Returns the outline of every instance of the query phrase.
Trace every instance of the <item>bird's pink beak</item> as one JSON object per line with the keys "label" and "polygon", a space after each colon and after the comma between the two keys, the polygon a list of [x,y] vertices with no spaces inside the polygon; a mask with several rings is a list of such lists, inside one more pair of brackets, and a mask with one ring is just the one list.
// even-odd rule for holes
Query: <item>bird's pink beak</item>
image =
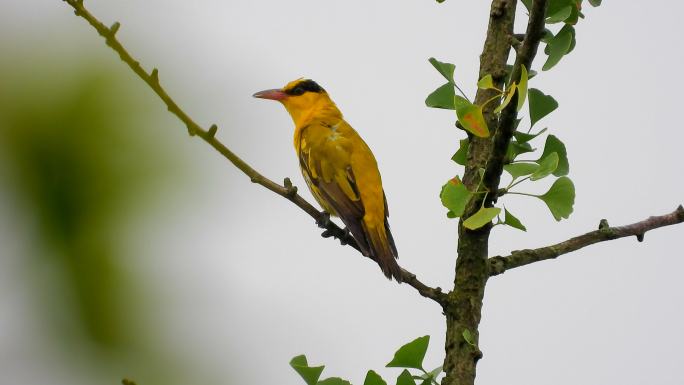
{"label": "bird's pink beak", "polygon": [[280,89],[268,89],[270,90],[265,90],[257,92],[258,93],[253,94],[253,97],[258,98],[280,101],[286,98],[287,98],[288,95]]}

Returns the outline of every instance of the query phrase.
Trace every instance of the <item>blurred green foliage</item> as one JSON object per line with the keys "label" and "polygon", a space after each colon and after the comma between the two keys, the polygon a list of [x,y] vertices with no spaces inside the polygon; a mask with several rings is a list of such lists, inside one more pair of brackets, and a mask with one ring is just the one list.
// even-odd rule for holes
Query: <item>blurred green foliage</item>
{"label": "blurred green foliage", "polygon": [[[146,299],[143,283],[125,265],[126,227],[146,215],[146,209],[154,200],[163,199],[163,182],[169,180],[170,171],[179,169],[178,154],[171,155],[170,142],[154,138],[150,123],[158,114],[150,113],[148,107],[158,107],[153,96],[139,93],[134,79],[123,76],[125,72],[112,69],[116,62],[105,65],[84,56],[72,61],[41,57],[19,57],[8,55],[14,59],[0,61],[0,186],[11,199],[0,203],[0,213],[21,216],[16,222],[27,223],[27,255],[21,255],[28,285],[35,289],[35,308],[61,351],[98,352],[88,356],[93,364],[109,367],[124,366],[115,356],[130,361],[156,350],[139,336],[149,332],[134,315],[143,310]],[[141,360],[149,371],[166,358],[148,356]],[[156,374],[147,374],[160,380],[171,373],[161,371]]]}

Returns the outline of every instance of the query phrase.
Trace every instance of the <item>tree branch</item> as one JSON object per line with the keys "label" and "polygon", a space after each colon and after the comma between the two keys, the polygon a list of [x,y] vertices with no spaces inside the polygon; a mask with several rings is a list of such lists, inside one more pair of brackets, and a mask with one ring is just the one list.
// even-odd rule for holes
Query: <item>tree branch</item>
{"label": "tree branch", "polygon": [[[73,8],[75,15],[82,17],[105,39],[106,44],[118,54],[121,60],[129,66],[162,100],[169,111],[185,124],[191,136],[198,136],[215,149],[241,171],[250,178],[252,182],[258,184],[290,201],[312,217],[324,230],[322,237],[333,237],[340,240],[343,245],[348,245],[361,252],[356,240],[346,231],[328,219],[326,214],[321,212],[297,193],[297,188],[293,186],[289,178],[285,178],[283,185],[279,185],[266,177],[253,168],[234,153],[214,136],[219,128],[215,125],[206,130],[201,127],[181,109],[160,84],[158,71],[155,67],[150,74],[144,70],[138,61],[134,59],[115,36],[121,26],[117,21],[109,28],[101,22],[84,7],[83,0],[63,0]],[[420,295],[435,301],[440,305],[444,304],[446,295],[442,293],[441,289],[429,287],[418,280],[416,275],[402,268],[402,280],[417,290]]]}
{"label": "tree branch", "polygon": [[684,208],[681,204],[674,212],[664,215],[650,217],[642,221],[628,225],[616,227],[609,227],[606,220],[602,220],[598,230],[592,231],[556,244],[536,249],[529,249],[514,251],[508,257],[496,256],[489,259],[490,276],[501,274],[508,270],[541,261],[556,258],[561,255],[566,254],[596,243],[635,235],[641,243],[646,232],[658,228],[684,222]]}

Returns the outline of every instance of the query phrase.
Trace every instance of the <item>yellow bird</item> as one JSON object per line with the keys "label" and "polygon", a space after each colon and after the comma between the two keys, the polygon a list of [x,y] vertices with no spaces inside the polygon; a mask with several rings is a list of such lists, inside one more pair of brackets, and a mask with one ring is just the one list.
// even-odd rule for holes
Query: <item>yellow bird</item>
{"label": "yellow bird", "polygon": [[299,79],[288,83],[284,88],[267,90],[255,93],[253,97],[280,101],[292,117],[295,126],[294,143],[303,176],[314,197],[328,214],[340,217],[360,247],[364,255],[376,261],[387,278],[401,282],[401,269],[396,261],[397,251],[389,226],[387,204],[376,159],[368,146],[359,135],[343,118],[342,114],[325,90],[311,79]]}

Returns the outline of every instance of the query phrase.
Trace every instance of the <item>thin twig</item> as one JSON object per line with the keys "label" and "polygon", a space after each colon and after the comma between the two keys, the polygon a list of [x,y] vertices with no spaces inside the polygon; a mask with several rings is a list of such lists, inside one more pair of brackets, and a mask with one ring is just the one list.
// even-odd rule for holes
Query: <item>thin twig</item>
{"label": "thin twig", "polygon": [[[246,175],[250,178],[250,180],[287,199],[315,219],[317,223],[325,223],[324,237],[333,237],[340,240],[343,245],[348,245],[360,252],[360,248],[354,238],[346,231],[331,221],[326,221],[326,216],[298,194],[296,187],[292,185],[287,177],[283,185],[279,185],[261,174],[240,158],[214,136],[219,128],[214,124],[207,130],[203,129],[181,109],[178,105],[168,94],[159,82],[159,71],[155,68],[149,73],[144,70],[138,61],[134,59],[117,39],[116,34],[120,27],[120,23],[116,22],[109,28],[101,22],[86,9],[82,0],[63,0],[74,8],[74,13],[87,21],[105,40],[107,45],[119,54],[120,59],[124,62],[160,97],[167,107],[167,109],[185,124],[191,136],[198,136],[210,145]],[[418,280],[414,274],[402,268],[402,280],[417,290],[419,294],[440,304],[444,303],[446,295],[442,293],[441,289],[429,287]]]}
{"label": "thin twig", "polygon": [[606,220],[602,220],[598,229],[553,245],[535,249],[529,249],[514,251],[509,255],[504,257],[500,256],[489,258],[490,276],[501,274],[508,270],[544,260],[553,259],[559,256],[585,247],[596,243],[635,235],[639,241],[643,240],[644,235],[647,231],[666,226],[673,225],[684,222],[684,208],[680,205],[674,212],[664,215],[650,217],[642,221],[628,225],[616,227],[610,227]]}

